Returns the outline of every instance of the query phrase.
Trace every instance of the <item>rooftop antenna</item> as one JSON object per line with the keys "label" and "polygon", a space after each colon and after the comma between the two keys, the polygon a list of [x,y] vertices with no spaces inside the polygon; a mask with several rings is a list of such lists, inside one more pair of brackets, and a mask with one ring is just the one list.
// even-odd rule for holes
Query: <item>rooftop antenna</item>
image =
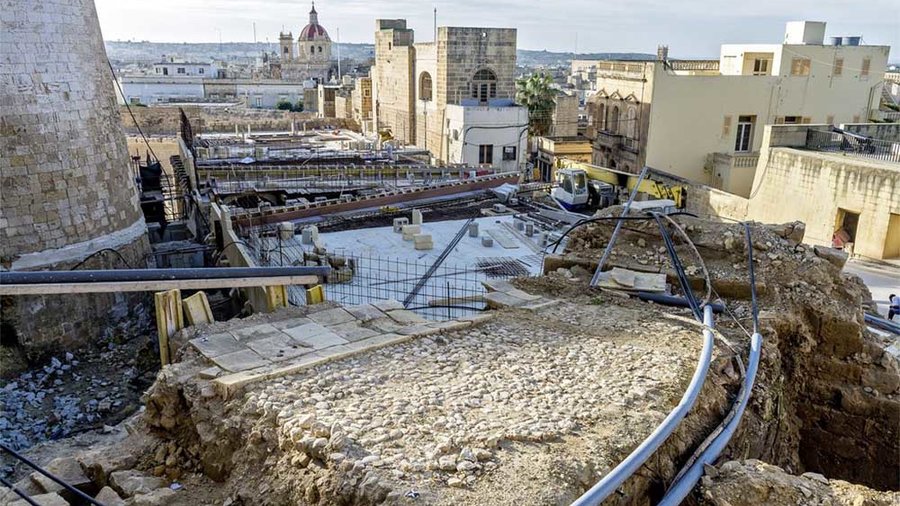
{"label": "rooftop antenna", "polygon": [[575,35],[575,51],[574,55],[577,59],[578,51],[578,33],[576,30]]}
{"label": "rooftop antenna", "polygon": [[340,33],[340,29],[338,26],[337,31],[337,40],[338,62],[338,81],[340,84],[341,78],[341,52]]}

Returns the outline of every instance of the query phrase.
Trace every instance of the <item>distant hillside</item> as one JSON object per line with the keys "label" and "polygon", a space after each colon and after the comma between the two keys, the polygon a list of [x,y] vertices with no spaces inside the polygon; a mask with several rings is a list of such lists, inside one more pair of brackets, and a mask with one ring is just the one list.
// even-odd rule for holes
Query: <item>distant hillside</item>
{"label": "distant hillside", "polygon": [[[250,61],[266,53],[277,53],[278,47],[276,43],[249,43],[241,42],[209,43],[166,43],[148,42],[106,41],[107,54],[112,61],[119,64],[138,63],[151,63],[161,61],[163,55],[174,56],[195,61],[207,61],[212,59],[232,61]],[[518,50],[518,65],[523,66],[554,66],[567,65],[576,54],[569,52],[558,52],[527,50]],[[333,56],[337,57],[340,45],[340,57],[363,62],[374,57],[374,45],[365,43],[343,43],[334,45]],[[655,55],[640,53],[578,53],[577,59],[618,59],[641,60],[654,59]]]}

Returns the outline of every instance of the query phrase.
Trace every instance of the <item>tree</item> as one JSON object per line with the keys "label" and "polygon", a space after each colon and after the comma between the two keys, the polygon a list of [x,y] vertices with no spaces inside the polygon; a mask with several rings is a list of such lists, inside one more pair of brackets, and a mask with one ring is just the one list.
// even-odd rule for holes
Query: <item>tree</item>
{"label": "tree", "polygon": [[276,105],[276,109],[281,110],[291,111],[293,106],[289,101],[283,100],[279,100]]}
{"label": "tree", "polygon": [[521,105],[527,108],[529,113],[529,131],[532,136],[543,136],[549,133],[552,122],[552,116],[555,103],[556,90],[552,88],[553,81],[550,76],[542,73],[536,73],[516,81],[516,101]]}
{"label": "tree", "polygon": [[294,112],[303,112],[304,108],[304,105],[302,100],[298,100],[291,110]]}

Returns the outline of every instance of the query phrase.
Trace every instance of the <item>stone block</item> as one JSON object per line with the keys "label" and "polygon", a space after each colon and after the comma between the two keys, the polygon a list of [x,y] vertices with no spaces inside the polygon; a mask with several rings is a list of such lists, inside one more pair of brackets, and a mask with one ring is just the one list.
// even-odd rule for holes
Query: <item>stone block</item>
{"label": "stone block", "polygon": [[106,486],[101,489],[99,493],[94,498],[105,506],[125,506],[125,501],[110,487]]}
{"label": "stone block", "polygon": [[479,236],[479,225],[477,222],[473,222],[468,225],[468,233],[469,237],[476,238]]}
{"label": "stone block", "polygon": [[399,302],[395,300],[391,299],[382,300],[373,302],[372,301],[372,305],[378,309],[383,312],[391,311],[392,310],[405,309],[405,307]]}
{"label": "stone block", "polygon": [[[252,383],[266,378],[268,371],[258,370],[252,371],[244,371],[219,377],[213,381],[216,390],[220,396],[226,399],[232,398],[237,392],[245,386]],[[307,355],[300,357],[304,359]]]}
{"label": "stone block", "polygon": [[413,241],[414,236],[421,233],[421,225],[406,225],[402,227],[402,234],[403,240],[408,241]]}
{"label": "stone block", "polygon": [[428,321],[412,311],[401,309],[399,310],[387,311],[389,317],[402,325],[424,323]]}
{"label": "stone block", "polygon": [[166,487],[169,484],[163,479],[158,477],[148,476],[136,470],[125,470],[113,472],[110,476],[110,485],[120,496],[131,497],[137,494],[146,494],[162,487]]}
{"label": "stone block", "polygon": [[212,359],[214,363],[223,369],[230,372],[240,372],[264,366],[270,363],[251,350],[245,348],[244,350],[218,356]]}
{"label": "stone block", "polygon": [[224,371],[220,367],[216,366],[213,366],[202,370],[198,373],[198,377],[202,379],[213,379],[221,375]]}
{"label": "stone block", "polygon": [[417,250],[429,250],[433,249],[433,242],[431,234],[417,234],[413,236],[414,248]]}
{"label": "stone block", "polygon": [[342,308],[334,308],[309,314],[308,318],[314,322],[326,326],[331,326],[345,323],[355,321],[355,317],[350,313]]}
{"label": "stone block", "polygon": [[315,324],[294,329],[290,329],[286,331],[294,340],[303,345],[317,350],[335,345],[346,344],[348,341],[337,334],[330,329],[322,327],[316,324]]}
{"label": "stone block", "polygon": [[360,326],[358,322],[349,322],[347,323],[331,327],[332,331],[336,333],[337,335],[350,342],[358,341],[367,338],[380,334],[378,331]]}
{"label": "stone block", "polygon": [[189,341],[191,345],[206,357],[211,359],[223,355],[243,350],[244,346],[239,342],[229,333],[222,333],[199,337]]}
{"label": "stone block", "polygon": [[263,358],[272,362],[279,362],[293,358],[312,351],[312,348],[308,348],[303,346],[286,334],[279,335],[246,343],[247,346]]}
{"label": "stone block", "polygon": [[364,323],[378,318],[382,318],[386,316],[384,313],[372,304],[361,304],[363,305],[352,306],[348,306],[344,308],[346,310],[357,319]]}
{"label": "stone block", "polygon": [[[29,497],[31,501],[42,506],[69,506],[69,502],[68,502],[56,493],[47,493],[34,495]],[[31,504],[25,500],[20,498],[20,499],[7,503],[7,506],[28,506]],[[11,497],[19,497],[13,493],[9,493]]]}
{"label": "stone block", "polygon": [[422,211],[415,209],[413,211],[412,209],[411,219],[411,223],[414,225],[422,225],[423,221]]}
{"label": "stone block", "polygon": [[493,238],[485,236],[481,238],[481,243],[483,247],[489,248],[493,247],[494,242]]}
{"label": "stone block", "polygon": [[246,343],[248,341],[271,337],[281,334],[280,330],[271,324],[267,323],[263,324],[231,330],[232,335],[240,342]]}
{"label": "stone block", "polygon": [[[92,482],[82,469],[82,467],[76,459],[71,457],[55,458],[44,466],[46,470],[68,484],[82,491],[89,491],[92,486]],[[61,485],[42,474],[34,471],[30,476],[31,480],[45,493],[59,493],[65,496],[71,495]],[[74,499],[74,495],[70,498]]]}

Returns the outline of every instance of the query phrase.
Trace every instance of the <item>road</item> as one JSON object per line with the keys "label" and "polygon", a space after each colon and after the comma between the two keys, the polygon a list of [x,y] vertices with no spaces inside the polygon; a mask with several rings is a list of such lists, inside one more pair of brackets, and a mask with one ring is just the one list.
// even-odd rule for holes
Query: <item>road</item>
{"label": "road", "polygon": [[[843,271],[858,275],[868,287],[872,294],[873,300],[878,304],[878,310],[881,315],[886,317],[888,309],[888,298],[890,294],[895,294],[900,295],[900,268],[856,260],[851,260],[845,266]],[[900,317],[895,317],[895,321],[900,322]]]}

